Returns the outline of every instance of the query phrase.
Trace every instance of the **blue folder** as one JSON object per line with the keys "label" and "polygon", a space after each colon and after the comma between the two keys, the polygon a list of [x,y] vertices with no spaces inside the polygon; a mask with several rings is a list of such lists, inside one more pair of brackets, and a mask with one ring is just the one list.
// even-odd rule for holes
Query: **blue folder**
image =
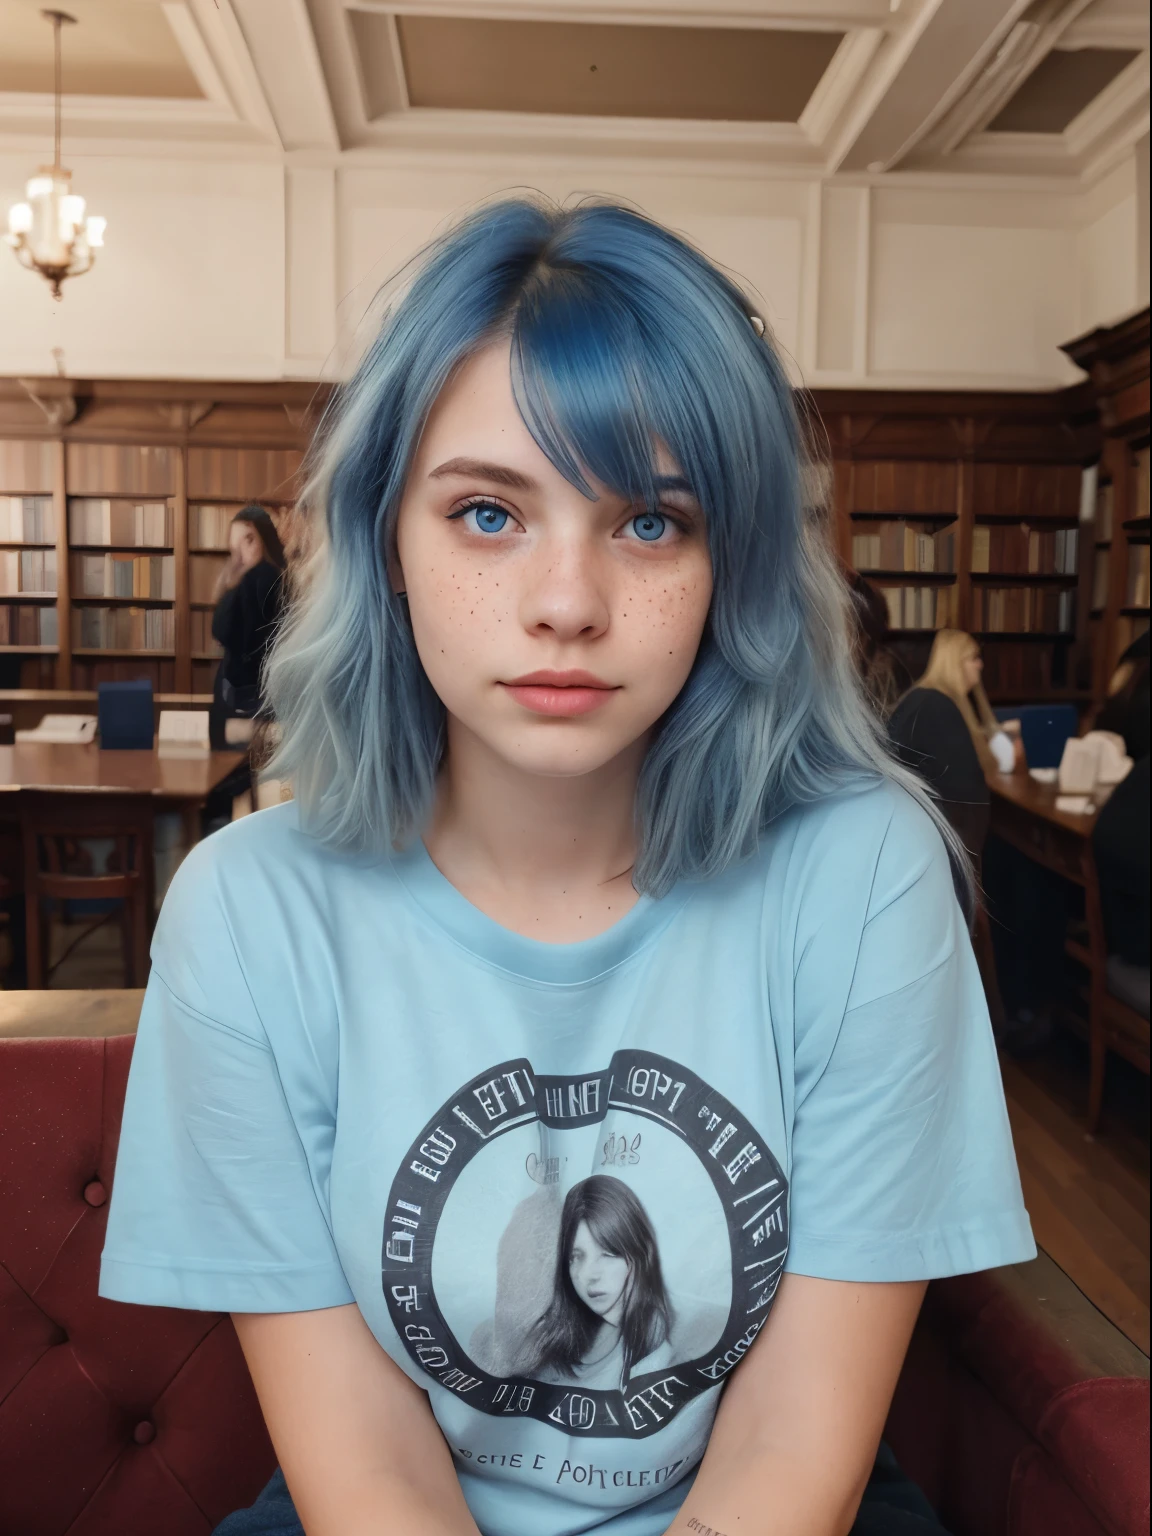
{"label": "blue folder", "polygon": [[101,749],[113,750],[152,750],[154,733],[153,690],[150,679],[98,684],[98,729]]}

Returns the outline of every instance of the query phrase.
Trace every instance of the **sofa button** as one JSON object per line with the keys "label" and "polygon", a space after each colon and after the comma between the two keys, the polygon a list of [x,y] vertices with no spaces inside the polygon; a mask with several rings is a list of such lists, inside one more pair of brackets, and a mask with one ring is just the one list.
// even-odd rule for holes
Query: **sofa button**
{"label": "sofa button", "polygon": [[155,1425],[146,1419],[136,1425],[133,1432],[133,1439],[137,1445],[149,1445],[154,1439],[156,1434]]}
{"label": "sofa button", "polygon": [[102,1182],[97,1179],[88,1183],[83,1190],[83,1198],[91,1207],[98,1208],[104,1205],[107,1200],[107,1192]]}

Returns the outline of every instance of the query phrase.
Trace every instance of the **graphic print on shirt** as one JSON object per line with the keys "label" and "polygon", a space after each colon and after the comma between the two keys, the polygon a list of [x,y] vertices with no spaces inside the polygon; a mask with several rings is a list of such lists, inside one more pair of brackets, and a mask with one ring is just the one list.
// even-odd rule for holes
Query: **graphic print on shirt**
{"label": "graphic print on shirt", "polygon": [[464,1085],[429,1121],[411,1146],[391,1186],[383,1238],[382,1283],[391,1319],[409,1354],[419,1368],[481,1413],[530,1417],[577,1436],[642,1438],[657,1432],[697,1395],[720,1384],[748,1350],[767,1318],[787,1253],[788,1189],[782,1169],[763,1139],[733,1105],[692,1072],[650,1051],[622,1050],[602,1072],[571,1077],[538,1076],[526,1059],[502,1062]]}

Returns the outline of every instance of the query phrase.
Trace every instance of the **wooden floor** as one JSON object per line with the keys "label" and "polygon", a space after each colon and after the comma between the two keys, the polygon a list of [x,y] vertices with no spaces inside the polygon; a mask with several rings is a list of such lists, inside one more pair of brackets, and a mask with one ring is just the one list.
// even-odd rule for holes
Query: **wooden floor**
{"label": "wooden floor", "polygon": [[1087,1078],[1087,1047],[1071,1036],[1061,1035],[1041,1053],[1024,1061],[1002,1058],[1002,1070],[1024,1193],[1037,1242],[1088,1297],[1144,1354],[1149,1354],[1149,1081],[1120,1060],[1110,1059],[1104,1114],[1095,1140],[1086,1139],[1083,1127]]}

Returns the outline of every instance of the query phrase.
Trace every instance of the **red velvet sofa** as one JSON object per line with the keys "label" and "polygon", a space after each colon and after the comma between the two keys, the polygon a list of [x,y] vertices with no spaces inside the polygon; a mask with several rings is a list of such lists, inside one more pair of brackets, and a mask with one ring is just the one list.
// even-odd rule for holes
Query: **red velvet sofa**
{"label": "red velvet sofa", "polygon": [[[231,1323],[216,1315],[127,1306],[98,1299],[96,1283],[132,1040],[131,1035],[107,1039],[0,1039],[0,1536],[205,1536],[227,1512],[251,1502],[272,1471],[274,1457]],[[1104,1334],[1083,1325],[1084,1300],[1050,1263],[1037,1296],[1034,1265],[933,1285],[894,1403],[887,1436],[907,1471],[926,1489],[954,1536],[1145,1536],[1149,1526],[1148,1381],[1125,1371],[1135,1352],[1104,1323]]]}

